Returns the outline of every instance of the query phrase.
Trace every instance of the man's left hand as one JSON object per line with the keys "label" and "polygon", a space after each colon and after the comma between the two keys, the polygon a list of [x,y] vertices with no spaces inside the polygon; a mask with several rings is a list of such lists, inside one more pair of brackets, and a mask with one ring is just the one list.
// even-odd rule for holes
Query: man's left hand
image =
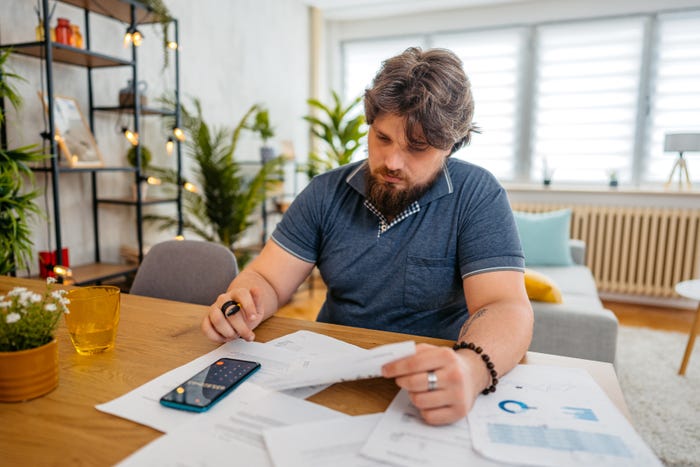
{"label": "man's left hand", "polygon": [[395,378],[396,384],[409,392],[411,401],[419,410],[426,423],[433,425],[449,424],[464,418],[471,409],[477,396],[485,386],[484,382],[486,377],[484,366],[477,354],[473,352],[456,352],[447,347],[440,347],[427,344],[417,344],[416,354],[385,365],[382,369],[383,377]]}

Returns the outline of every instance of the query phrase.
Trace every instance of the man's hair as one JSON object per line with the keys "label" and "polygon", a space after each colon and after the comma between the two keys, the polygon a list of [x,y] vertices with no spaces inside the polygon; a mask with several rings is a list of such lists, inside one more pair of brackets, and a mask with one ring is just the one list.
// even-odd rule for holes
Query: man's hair
{"label": "man's hair", "polygon": [[[419,147],[427,144],[442,150],[450,149],[450,155],[469,142],[472,131],[479,131],[472,123],[474,105],[469,81],[463,69],[461,60],[451,51],[444,49],[432,49],[424,51],[419,48],[411,47],[402,53],[383,62],[370,88],[366,89],[364,96],[365,116],[370,126],[380,114],[394,114],[406,118],[406,139],[411,144]],[[420,139],[421,128],[425,139]]]}

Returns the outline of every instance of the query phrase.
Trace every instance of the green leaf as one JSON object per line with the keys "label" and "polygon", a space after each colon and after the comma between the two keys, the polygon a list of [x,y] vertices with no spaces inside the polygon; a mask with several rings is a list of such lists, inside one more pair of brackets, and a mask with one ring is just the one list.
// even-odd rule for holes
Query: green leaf
{"label": "green leaf", "polygon": [[307,115],[303,117],[309,123],[312,135],[325,146],[324,156],[320,156],[317,152],[310,152],[308,162],[300,170],[306,173],[310,178],[322,172],[351,162],[353,153],[360,147],[360,141],[368,133],[364,128],[365,121],[363,115],[359,115],[352,118],[348,117],[362,100],[362,96],[358,96],[345,106],[337,92],[331,91],[333,105],[327,105],[316,99],[308,99],[307,101],[310,106],[320,110],[324,115],[320,116],[314,115]]}
{"label": "green leaf", "polygon": [[[238,139],[243,131],[251,131],[250,118],[263,107],[256,104],[247,110],[234,129],[212,127],[204,121],[200,102],[194,99],[194,113],[183,107],[184,123],[183,128],[187,134],[186,155],[192,159],[192,182],[199,188],[196,193],[183,191],[183,227],[186,231],[206,240],[220,243],[231,249],[252,224],[251,218],[264,198],[266,185],[279,178],[281,171],[274,169],[281,166],[281,157],[262,165],[253,175],[246,175],[234,156]],[[179,189],[177,174],[169,169],[154,167],[149,170],[163,181],[165,188],[175,192]],[[160,215],[144,216],[147,221],[158,223],[161,228],[171,228],[177,226],[177,218]]]}

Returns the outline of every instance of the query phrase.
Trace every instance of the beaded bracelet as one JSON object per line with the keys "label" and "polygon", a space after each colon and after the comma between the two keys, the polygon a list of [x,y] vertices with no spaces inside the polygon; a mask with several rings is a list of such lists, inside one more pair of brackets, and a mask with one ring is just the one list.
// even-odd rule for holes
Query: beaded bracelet
{"label": "beaded bracelet", "polygon": [[495,365],[490,361],[490,357],[484,353],[482,348],[477,346],[473,343],[468,343],[463,341],[458,344],[454,344],[453,349],[456,351],[460,349],[468,349],[473,351],[480,355],[482,360],[483,360],[492,379],[491,385],[484,389],[481,393],[484,395],[494,392],[498,383],[497,374],[496,370],[494,369]]}

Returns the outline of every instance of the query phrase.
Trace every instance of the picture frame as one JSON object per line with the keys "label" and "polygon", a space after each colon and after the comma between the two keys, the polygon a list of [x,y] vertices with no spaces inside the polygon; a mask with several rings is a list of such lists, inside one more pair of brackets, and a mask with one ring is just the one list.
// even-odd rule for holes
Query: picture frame
{"label": "picture frame", "polygon": [[[54,119],[55,135],[59,151],[62,156],[61,160],[70,167],[74,168],[93,167],[104,167],[104,160],[87,121],[81,111],[76,99],[66,96],[54,95]],[[47,114],[49,110],[47,97],[40,91],[39,96]]]}

